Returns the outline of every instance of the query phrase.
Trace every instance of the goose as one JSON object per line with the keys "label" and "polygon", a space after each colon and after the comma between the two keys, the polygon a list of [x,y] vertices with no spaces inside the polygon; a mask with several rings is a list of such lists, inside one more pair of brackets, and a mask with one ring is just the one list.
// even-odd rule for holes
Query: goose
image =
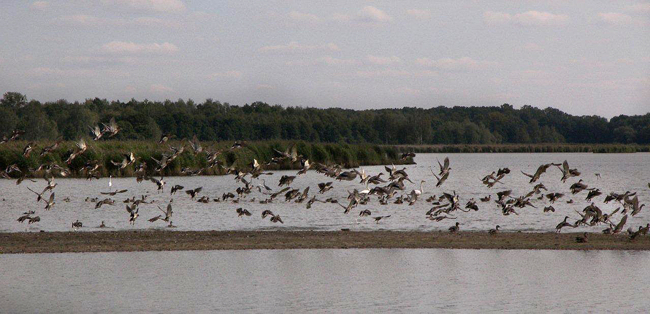
{"label": "goose", "polygon": [[96,204],[95,209],[99,209],[100,208],[104,205],[114,205],[115,201],[109,198],[106,198],[106,199],[99,201]]}
{"label": "goose", "polygon": [[87,145],[84,139],[82,138],[75,143],[77,150],[71,153],[67,159],[66,164],[70,165],[75,158],[84,153],[87,149]]}
{"label": "goose", "polygon": [[38,222],[40,222],[40,216],[34,216],[36,217],[32,217],[28,219],[28,224],[32,224]]}
{"label": "goose", "polygon": [[634,216],[640,212],[641,210],[645,205],[646,204],[643,204],[639,205],[639,203],[638,196],[635,196],[631,201],[630,205],[632,210],[631,215]]}
{"label": "goose", "polygon": [[468,209],[475,210],[473,211],[478,211],[479,209],[479,207],[477,205],[475,200],[474,199],[470,199],[466,204],[465,208]]}
{"label": "goose", "polygon": [[385,216],[381,216],[373,217],[373,218],[377,224],[378,224],[380,220],[391,217],[391,215],[387,215]]}
{"label": "goose", "polygon": [[302,168],[302,169],[298,171],[297,175],[301,175],[306,173],[311,167],[311,164],[310,164],[308,159],[303,159],[305,160],[301,160]]}
{"label": "goose", "polygon": [[99,226],[99,228],[105,228],[106,226],[103,220]]}
{"label": "goose", "polygon": [[118,190],[111,192],[100,192],[100,194],[105,195],[114,196],[118,194],[124,193],[128,191],[127,189],[122,189],[124,190]]}
{"label": "goose", "polygon": [[584,190],[588,188],[589,187],[585,184],[584,184],[582,179],[579,180],[579,181],[575,183],[570,186],[571,193],[575,195],[575,194],[579,193]]}
{"label": "goose", "polygon": [[176,193],[177,191],[185,189],[184,188],[184,187],[180,185],[176,185],[172,186],[170,194],[172,195]]}
{"label": "goose", "polygon": [[564,196],[564,194],[560,193],[550,193],[546,195],[546,196],[552,204],[560,198]]}
{"label": "goose", "polygon": [[621,232],[627,220],[628,216],[629,215],[625,215],[617,225],[615,225],[613,231],[612,229],[612,233],[616,234],[617,233]]}
{"label": "goose", "polygon": [[102,131],[103,134],[107,134],[109,138],[115,136],[121,129],[117,124],[115,120],[115,118],[111,118],[108,125],[107,124],[103,124],[104,127]]}
{"label": "goose", "polygon": [[163,179],[163,177],[159,178],[161,179],[159,180],[155,178],[151,177],[150,180],[152,182],[156,184],[157,186],[157,190],[160,191],[164,191],[165,182]]}
{"label": "goose", "polygon": [[491,235],[493,235],[499,232],[500,227],[499,225],[495,225],[497,226],[493,229],[491,229],[487,232]]}
{"label": "goose", "polygon": [[301,203],[306,199],[308,198],[308,194],[310,186],[309,188],[309,186],[304,189],[304,190],[298,197],[295,202],[296,203]]}
{"label": "goose", "polygon": [[343,171],[345,172],[341,172],[336,178],[336,180],[342,181],[343,180],[347,181],[351,181],[355,179],[357,177],[357,173],[354,171]]}
{"label": "goose", "polygon": [[586,201],[590,201],[595,197],[596,197],[603,194],[602,193],[599,189],[595,188],[591,189],[587,189],[589,190],[588,194],[585,199]]}
{"label": "goose", "polygon": [[439,222],[445,219],[456,219],[456,217],[447,216],[441,215],[428,215],[427,218],[434,221]]}
{"label": "goose", "polygon": [[448,157],[445,157],[444,161],[444,165],[442,164],[436,159],[439,165],[440,170],[439,175],[441,176],[445,176],[445,174],[449,173],[450,169],[451,171],[449,159]]}
{"label": "goose", "polygon": [[72,228],[76,229],[78,228],[82,228],[83,224],[82,222],[81,222],[77,219],[76,221],[72,223]]}
{"label": "goose", "polygon": [[565,216],[564,220],[556,226],[556,231],[557,233],[561,232],[561,229],[565,227],[574,227],[575,229],[575,226],[567,222],[567,221],[569,217],[567,216]]}
{"label": "goose", "polygon": [[123,169],[132,164],[135,163],[136,159],[136,158],[133,153],[133,152],[128,153],[130,154],[125,154],[123,160],[120,162],[115,162],[111,160],[111,163],[115,166],[121,168],[119,169]]}
{"label": "goose", "polygon": [[169,133],[165,134],[163,134],[158,142],[158,144],[163,144],[165,143],[174,136],[173,134]]}
{"label": "goose", "polygon": [[556,165],[561,171],[563,175],[561,179],[561,180],[564,184],[568,178],[578,176],[581,174],[577,169],[570,169],[567,160],[565,160],[561,166],[557,165]]}
{"label": "goose", "polygon": [[17,219],[18,222],[23,223],[25,221],[29,221],[27,220],[31,219],[31,214],[25,214],[21,216]]}
{"label": "goose", "polygon": [[93,136],[93,140],[96,141],[98,141],[102,137],[104,133],[103,133],[98,125],[93,126],[89,126],[89,127],[91,131],[91,135]]}
{"label": "goose", "polygon": [[586,231],[584,234],[583,232],[583,236],[577,236],[575,239],[576,242],[579,243],[587,243],[588,241],[588,235]]}
{"label": "goose", "polygon": [[440,187],[448,178],[449,176],[449,172],[446,172],[442,177],[438,177],[435,173],[431,172],[438,181],[436,185],[436,187]]}
{"label": "goose", "polygon": [[543,211],[544,213],[549,212],[555,212],[555,208],[552,206],[546,206],[548,207],[544,207]]}
{"label": "goose", "polygon": [[43,198],[42,196],[44,192],[40,193],[37,192],[28,187],[27,188],[28,190],[37,195],[37,202],[41,201]]}
{"label": "goose", "polygon": [[46,203],[45,210],[50,210],[55,204],[55,194],[53,191],[52,194],[51,193],[49,199]]}
{"label": "goose", "polygon": [[264,210],[261,215],[262,217],[262,219],[264,219],[268,216],[274,216],[274,215],[271,210]]}
{"label": "goose", "polygon": [[239,217],[246,215],[244,216],[251,216],[252,214],[246,209],[241,208],[237,208],[236,211]]}
{"label": "goose", "polygon": [[33,150],[34,146],[33,148],[34,143],[32,142],[30,142],[24,147],[23,152],[23,157],[28,158],[30,154]]}
{"label": "goose", "polygon": [[401,158],[399,158],[403,161],[405,161],[409,158],[413,158],[417,155],[413,152],[406,152],[401,154]]}
{"label": "goose", "polygon": [[129,214],[130,214],[129,223],[132,225],[134,225],[136,220],[139,216],[138,212],[139,210],[138,206],[134,204],[130,206],[128,205],[126,205],[126,209]]}
{"label": "goose", "polygon": [[359,216],[366,217],[366,216],[370,216],[372,214],[370,210],[366,209],[362,211],[360,211]]}
{"label": "goose", "polygon": [[480,198],[480,201],[483,202],[489,202],[491,199],[491,195],[490,195]]}
{"label": "goose", "polygon": [[559,166],[559,164],[550,163],[548,164],[544,164],[539,166],[535,173],[532,175],[526,173],[522,171],[520,172],[526,176],[531,178],[530,182],[528,183],[533,183],[537,181],[546,170],[551,166]]}
{"label": "goose", "polygon": [[44,192],[48,191],[52,192],[55,187],[56,187],[58,183],[55,183],[53,177],[48,177],[47,180],[48,184],[44,189],[41,194],[46,193]]}
{"label": "goose", "polygon": [[159,206],[157,206],[158,208],[165,216],[162,220],[167,222],[170,221],[171,217],[172,217],[173,211],[172,205],[173,199],[171,199],[166,208],[166,210],[164,210]]}
{"label": "goose", "polygon": [[271,216],[270,221],[274,223],[275,223],[279,222],[283,224],[283,222],[280,216],[278,215],[273,215],[275,216]]}
{"label": "goose", "polygon": [[202,191],[202,187],[199,187],[192,190],[188,190],[184,192],[189,195],[192,198],[190,199],[194,199],[196,195]]}
{"label": "goose", "polygon": [[190,145],[195,155],[196,155],[202,152],[203,150],[203,148],[200,143],[200,142],[195,134],[192,139],[192,141],[190,141]]}
{"label": "goose", "polygon": [[58,148],[59,145],[62,141],[62,139],[58,139],[51,145],[43,148],[40,154],[41,157],[43,157],[51,153]]}
{"label": "goose", "polygon": [[459,227],[460,223],[458,222],[456,222],[454,226],[449,227],[449,232],[454,233],[458,232],[460,229]]}
{"label": "goose", "polygon": [[[272,191],[272,189],[268,186],[266,184],[264,179],[262,179],[262,182],[261,187],[262,187],[267,191]],[[260,187],[260,191],[261,193],[261,189]],[[319,186],[320,188],[320,183]],[[260,186],[259,184],[258,186]]]}
{"label": "goose", "polygon": [[293,181],[296,177],[294,176],[290,176],[284,175],[280,178],[279,185],[277,186],[282,187],[283,185],[290,186]]}
{"label": "goose", "polygon": [[375,185],[379,184],[384,183],[387,181],[382,179],[381,180],[381,176],[385,173],[379,173],[378,175],[372,176],[367,179],[367,183],[371,184],[375,184]]}

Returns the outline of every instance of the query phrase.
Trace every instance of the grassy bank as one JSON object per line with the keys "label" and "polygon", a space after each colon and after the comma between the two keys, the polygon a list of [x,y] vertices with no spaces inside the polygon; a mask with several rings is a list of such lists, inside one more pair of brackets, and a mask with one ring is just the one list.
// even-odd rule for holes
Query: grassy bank
{"label": "grassy bank", "polygon": [[[259,142],[248,142],[244,148],[229,150],[233,142],[201,142],[204,152],[195,155],[187,144],[186,150],[165,169],[164,175],[181,175],[181,168],[199,169],[208,166],[206,157],[208,152],[225,151],[217,158],[225,165],[229,166],[233,164],[237,167],[243,169],[255,158],[261,163],[265,163],[275,156],[274,149],[281,151],[295,143],[298,153],[313,162],[328,164],[334,163],[350,167],[356,167],[362,165],[399,164],[411,162],[413,160],[401,161],[396,147],[375,145],[356,145],[341,143],[315,143],[283,141],[261,141]],[[180,141],[170,141],[166,145],[151,141],[101,141],[95,142],[88,140],[88,150],[72,162],[69,166],[73,176],[83,176],[82,168],[88,161],[97,160],[101,166],[101,173],[105,176],[111,174],[115,176],[133,176],[133,165],[121,170],[110,162],[121,162],[125,155],[132,151],[137,159],[136,163],[145,162],[149,170],[155,169],[155,163],[151,157],[160,160],[163,154],[171,151],[169,146],[180,147]],[[4,169],[7,165],[16,164],[23,170],[34,169],[43,163],[54,162],[63,166],[67,158],[75,148],[75,142],[63,142],[53,153],[43,157],[39,156],[42,148],[52,144],[51,142],[35,142],[36,147],[28,158],[23,157],[22,152],[27,142],[17,141],[0,145],[0,169]],[[301,168],[300,163],[284,162],[276,165],[264,166],[266,170],[291,169]],[[219,166],[205,170],[204,174],[209,175],[225,174]]]}
{"label": "grassy bank", "polygon": [[456,145],[399,145],[395,147],[401,152],[430,153],[549,153],[560,152],[571,153],[575,152],[582,153],[625,153],[650,152],[650,145],[622,144],[485,144],[458,144]]}
{"label": "grassy bank", "polygon": [[591,234],[587,243],[576,243],[576,233],[500,233],[492,236],[485,232],[461,232],[454,234],[446,232],[384,231],[349,232],[336,231],[277,231],[114,231],[84,232],[46,232],[0,233],[0,253],[43,253],[76,252],[145,251],[194,250],[291,249],[329,249],[352,248],[435,248],[458,249],[537,249],[560,250],[650,250],[650,237],[643,237],[631,241],[627,235],[607,235],[595,233]]}

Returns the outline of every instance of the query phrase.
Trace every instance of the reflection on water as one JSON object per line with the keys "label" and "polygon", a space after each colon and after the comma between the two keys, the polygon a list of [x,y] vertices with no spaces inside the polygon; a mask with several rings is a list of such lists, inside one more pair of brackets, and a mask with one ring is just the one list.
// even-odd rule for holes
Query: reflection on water
{"label": "reflection on water", "polygon": [[[580,219],[575,210],[581,211],[588,204],[585,200],[586,192],[571,197],[568,187],[581,178],[591,187],[598,187],[606,194],[610,192],[636,191],[642,204],[650,200],[647,184],[650,180],[650,153],[626,154],[577,154],[546,153],[541,154],[449,154],[452,170],[449,179],[439,188],[435,188],[436,181],[431,174],[429,167],[438,168],[436,158],[443,159],[446,155],[432,154],[421,154],[416,157],[417,165],[405,166],[414,184],[408,183],[403,195],[419,188],[420,179],[426,180],[423,195],[415,205],[401,204],[380,205],[375,197],[368,205],[358,207],[346,215],[341,207],[335,204],[314,203],[311,209],[306,209],[306,204],[287,203],[282,196],[271,204],[262,205],[257,202],[267,196],[255,191],[237,205],[229,202],[203,204],[192,200],[183,191],[174,196],[174,215],[172,219],[178,230],[244,230],[277,228],[323,230],[338,230],[345,227],[354,230],[392,229],[397,230],[446,230],[452,223],[445,221],[436,223],[425,219],[425,214],[432,206],[423,200],[430,196],[455,191],[459,194],[462,203],[507,189],[513,189],[513,196],[524,195],[533,188],[521,171],[533,173],[540,164],[568,160],[569,164],[582,172],[582,176],[562,183],[560,170],[552,166],[540,179],[550,191],[568,194],[553,205],[556,209],[556,213],[543,213],[542,208],[549,205],[548,201],[533,199],[534,208],[520,209],[520,215],[503,216],[495,203],[478,203],[480,211],[457,214],[462,230],[486,230],[498,224],[505,230],[549,231],[568,214],[573,221]],[[95,210],[95,204],[84,201],[86,197],[105,197],[99,193],[108,189],[108,180],[57,179],[56,197],[57,203],[52,211],[43,211],[44,203],[35,203],[36,196],[26,187],[41,191],[46,184],[42,179],[35,183],[27,181],[16,187],[14,180],[0,180],[0,231],[58,231],[71,230],[71,223],[78,219],[85,225],[81,230],[96,230],[103,220],[111,229],[152,228],[165,228],[165,222],[150,223],[146,220],[161,213],[155,204],[140,206],[140,217],[133,228],[128,223],[129,216],[122,201],[127,198],[147,193],[163,207],[170,200],[169,188],[177,183],[189,189],[203,186],[200,196],[220,197],[225,192],[234,191],[238,185],[231,176],[212,177],[168,177],[165,193],[157,193],[155,185],[150,182],[136,183],[134,178],[113,179],[113,189],[129,189],[127,193],[112,197],[116,202],[114,206],[107,205]],[[347,190],[364,189],[358,179],[351,182],[335,182],[333,190],[317,197],[321,200],[331,197],[346,203]],[[311,171],[295,179],[292,187],[302,189],[309,186],[312,195],[318,191],[317,183],[334,180]],[[502,167],[508,167],[513,171],[492,189],[485,187],[478,179]],[[42,221],[31,226],[19,223],[15,220],[26,210],[36,210]],[[282,216],[284,224],[275,224],[261,218],[261,212],[267,208]],[[284,174],[295,175],[296,171],[279,171],[270,176],[261,176],[276,191],[279,178]],[[628,220],[628,225],[636,226],[647,223],[648,209],[643,209],[640,214]],[[392,215],[376,225],[371,217],[359,217],[358,212],[365,209],[371,210],[373,215]],[[614,202],[602,205],[605,194],[594,200],[604,212],[610,212],[621,205]],[[242,206],[252,213],[252,217],[238,217],[234,210]],[[371,176],[385,170],[384,166],[363,167]],[[605,228],[601,226],[589,229],[579,228],[574,231],[591,231],[598,232]],[[611,219],[617,222],[622,215],[618,214]],[[601,174],[601,179],[596,178],[595,173]],[[71,202],[63,201],[67,196]],[[572,198],[574,203],[566,204]]]}
{"label": "reflection on water", "polygon": [[647,297],[650,289],[650,253],[629,251],[524,251],[413,249],[366,249],[362,250],[294,250],[101,253],[39,254],[0,256],[0,313],[60,312],[64,313],[113,312],[165,312],[184,313],[207,312],[246,312],[269,313],[318,311],[337,312],[476,312],[483,311],[540,312],[645,312],[650,302]]}

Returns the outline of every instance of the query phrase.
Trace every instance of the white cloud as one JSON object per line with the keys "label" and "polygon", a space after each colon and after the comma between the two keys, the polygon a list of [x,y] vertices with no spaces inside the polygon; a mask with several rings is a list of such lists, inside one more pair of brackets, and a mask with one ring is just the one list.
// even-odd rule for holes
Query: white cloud
{"label": "white cloud", "polygon": [[526,12],[517,14],[513,16],[513,21],[517,24],[524,26],[542,26],[563,25],[567,23],[570,18],[566,15],[558,14],[554,14],[546,12],[532,11],[528,11]]}
{"label": "white cloud", "polygon": [[106,52],[118,54],[168,54],[173,53],[178,51],[178,47],[176,45],[166,42],[159,44],[160,43],[141,44],[130,42],[114,41],[103,45],[102,47]]}
{"label": "white cloud", "polygon": [[229,71],[213,73],[211,76],[214,78],[230,78],[237,79],[242,77],[242,72],[233,70]]}
{"label": "white cloud", "polygon": [[490,61],[480,61],[467,57],[463,57],[458,59],[444,58],[436,60],[432,60],[428,58],[418,58],[416,61],[417,64],[428,67],[432,67],[440,69],[449,70],[472,70],[483,69],[492,66],[494,66],[498,63]]}
{"label": "white cloud", "polygon": [[602,23],[613,25],[641,25],[645,23],[641,20],[626,14],[613,12],[606,13],[597,13],[597,20]]}
{"label": "white cloud", "polygon": [[291,20],[299,22],[303,22],[314,23],[319,22],[320,18],[314,14],[298,12],[299,11],[291,11],[288,15],[288,16]]}
{"label": "white cloud", "polygon": [[363,21],[376,22],[388,22],[392,21],[392,17],[388,15],[384,12],[376,7],[370,6],[364,6],[358,14],[358,18]]}
{"label": "white cloud", "polygon": [[165,86],[161,84],[151,84],[149,90],[151,91],[149,92],[158,93],[171,93],[175,91],[172,88]]}
{"label": "white cloud", "polygon": [[50,4],[46,1],[36,1],[31,4],[31,8],[34,9],[38,10],[42,10],[46,9],[49,5]]}
{"label": "white cloud", "polygon": [[351,59],[342,59],[334,58],[330,56],[324,56],[326,57],[319,58],[318,61],[324,63],[328,65],[350,65],[358,63],[355,60]]}
{"label": "white cloud", "polygon": [[322,45],[304,45],[297,42],[292,41],[287,44],[283,45],[264,46],[259,49],[260,52],[290,53],[306,53],[315,51],[319,50],[326,51],[336,51],[340,50],[336,44],[330,43]]}
{"label": "white cloud", "polygon": [[408,15],[418,19],[427,19],[431,17],[431,13],[430,10],[410,9],[406,11]]}
{"label": "white cloud", "polygon": [[352,16],[344,14],[335,14],[333,17],[334,20],[343,21],[354,21],[366,23],[381,23],[390,22],[394,19],[383,11],[375,7],[371,6],[364,6],[357,14]]}
{"label": "white cloud", "polygon": [[504,24],[511,24],[523,26],[552,26],[565,25],[569,19],[568,15],[560,14],[555,14],[547,12],[533,11],[529,11],[513,15],[506,13],[500,12],[486,11],[483,16],[484,22],[491,25]]}
{"label": "white cloud", "polygon": [[126,8],[127,9],[131,9],[148,11],[161,12],[171,13],[178,12],[183,12],[186,8],[183,2],[179,0],[101,0],[102,3],[109,5],[114,5]]}
{"label": "white cloud", "polygon": [[378,56],[368,55],[367,58],[368,62],[378,65],[387,65],[401,62],[400,58],[396,56],[386,57],[382,57]]}

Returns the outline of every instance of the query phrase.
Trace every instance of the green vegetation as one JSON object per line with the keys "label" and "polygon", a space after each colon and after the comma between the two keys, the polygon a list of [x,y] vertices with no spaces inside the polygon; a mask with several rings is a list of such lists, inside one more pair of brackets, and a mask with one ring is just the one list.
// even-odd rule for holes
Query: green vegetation
{"label": "green vegetation", "polygon": [[172,133],[177,139],[190,138],[196,134],[201,141],[223,141],[244,140],[249,141],[286,140],[329,143],[366,143],[390,145],[404,144],[419,145],[446,144],[481,144],[485,145],[550,143],[599,144],[612,143],[650,145],[650,113],[642,116],[618,116],[609,120],[596,116],[573,116],[552,108],[540,109],[527,106],[517,109],[507,104],[497,107],[436,107],[428,109],[414,108],[363,110],[353,110],[336,108],[324,109],[296,107],[285,107],[258,102],[243,106],[234,106],[209,99],[202,103],[186,100],[157,102],[132,100],[125,102],[95,98],[79,103],[70,103],[65,100],[43,103],[34,100],[28,101],[26,96],[18,93],[5,93],[0,102],[0,137],[9,135],[14,128],[25,130],[24,140],[51,140],[60,136],[67,140],[75,140],[89,133],[88,126],[107,122],[114,117],[122,130],[114,139],[121,140],[158,140],[162,133]]}
{"label": "green vegetation", "polygon": [[401,152],[430,153],[549,153],[558,152],[571,153],[576,152],[609,153],[625,153],[650,152],[650,145],[622,144],[506,144],[476,145],[459,144],[457,145],[400,145],[396,148]]}
{"label": "green vegetation", "polygon": [[[80,177],[84,175],[82,167],[89,161],[97,160],[101,166],[100,172],[104,176],[111,174],[115,176],[132,176],[134,171],[133,164],[121,170],[110,162],[121,162],[126,154],[133,152],[137,159],[136,163],[145,162],[150,175],[157,164],[150,158],[161,159],[163,153],[170,153],[169,145],[177,148],[181,143],[174,140],[162,145],[152,141],[88,141],[88,150],[74,160],[69,166],[73,176]],[[289,141],[267,141],[263,142],[249,142],[241,149],[229,150],[233,142],[202,142],[205,151],[196,155],[188,148],[164,170],[164,175],[180,175],[183,168],[198,169],[207,167],[207,152],[225,151],[217,158],[226,166],[234,165],[240,169],[247,169],[254,157],[261,163],[268,162],[275,154],[273,149],[283,151],[294,143]],[[302,155],[313,163],[318,162],[326,164],[336,163],[349,167],[356,167],[362,165],[398,164],[412,162],[411,159],[402,161],[396,148],[387,146],[371,145],[308,143],[300,141],[295,142],[298,154]],[[36,147],[28,158],[23,157],[22,151],[27,142],[23,141],[13,141],[0,145],[0,169],[5,169],[8,165],[17,164],[21,170],[36,169],[42,163],[55,162],[63,167],[68,156],[75,148],[75,142],[63,142],[53,153],[42,157],[38,156],[43,148],[52,142],[35,142]],[[299,162],[293,164],[287,161],[263,167],[268,170],[287,169],[297,169],[301,167]],[[224,174],[224,169],[217,167],[205,169],[205,175]],[[19,176],[16,172],[13,177]]]}

